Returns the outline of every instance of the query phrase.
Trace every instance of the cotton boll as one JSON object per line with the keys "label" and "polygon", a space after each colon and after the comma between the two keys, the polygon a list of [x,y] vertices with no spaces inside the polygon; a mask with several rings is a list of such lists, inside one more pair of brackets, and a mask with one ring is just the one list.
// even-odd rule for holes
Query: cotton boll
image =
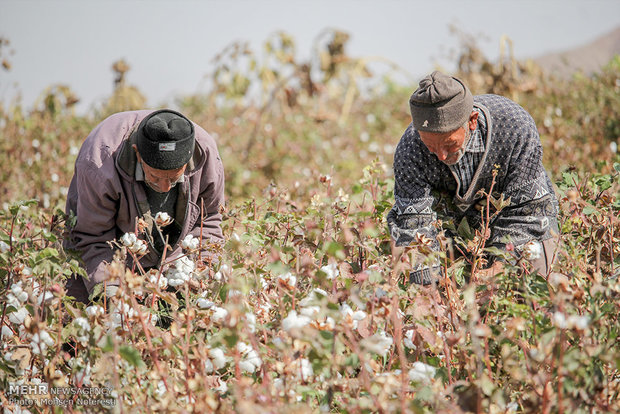
{"label": "cotton boll", "polygon": [[279,281],[284,285],[289,288],[292,289],[296,286],[296,281],[297,281],[296,277],[289,272],[278,276]]}
{"label": "cotton boll", "polygon": [[542,244],[536,240],[532,240],[524,245],[522,248],[522,253],[524,258],[528,260],[534,260],[538,259],[542,256],[543,250]]}
{"label": "cotton boll", "polygon": [[137,237],[135,233],[125,233],[121,238],[120,240],[123,245],[123,246],[128,247],[132,246],[136,243],[137,239]]}
{"label": "cotton boll", "polygon": [[307,316],[305,317],[311,318],[315,317],[320,311],[322,309],[318,306],[308,306],[300,309],[300,315]]}
{"label": "cotton boll", "polygon": [[15,324],[21,325],[29,314],[26,308],[22,307],[13,312],[9,314],[8,315],[9,321]]}
{"label": "cotton boll", "polygon": [[211,319],[214,323],[216,323],[220,324],[224,322],[228,315],[228,311],[226,309],[219,307],[215,306],[211,308],[212,312]]}
{"label": "cotton boll", "polygon": [[309,360],[305,358],[300,358],[302,359],[297,359],[293,361],[290,367],[292,373],[294,377],[298,380],[305,381],[309,381],[314,374],[312,366]]}
{"label": "cotton boll", "polygon": [[1,330],[0,338],[8,338],[13,336],[13,332],[12,331],[8,326],[4,325]]}
{"label": "cotton boll", "polygon": [[5,242],[4,241],[0,241],[0,253],[4,253],[10,250],[10,246]]}
{"label": "cotton boll", "polygon": [[168,213],[164,212],[158,212],[155,217],[155,222],[158,226],[163,227],[167,226],[173,222],[173,220],[169,215]]}
{"label": "cotton boll", "polygon": [[298,303],[302,307],[306,307],[311,305],[315,305],[321,302],[323,298],[328,296],[327,292],[319,288],[315,288],[305,297]]}
{"label": "cotton boll", "polygon": [[367,316],[366,312],[358,310],[354,312],[348,304],[344,303],[340,307],[340,312],[342,316],[344,323],[349,326],[353,329],[357,329],[358,327],[359,321],[364,320]]}
{"label": "cotton boll", "polygon": [[414,330],[407,330],[404,335],[404,339],[403,342],[406,348],[413,349],[417,349],[416,345],[413,342],[413,338]]}
{"label": "cotton boll", "polygon": [[583,331],[587,329],[589,325],[590,320],[588,316],[587,316],[570,315],[567,320],[567,325],[568,327]]}
{"label": "cotton boll", "polygon": [[384,356],[388,353],[393,343],[392,337],[388,335],[383,331],[382,331],[364,339],[361,342],[362,347],[370,351],[379,355]]}
{"label": "cotton boll", "polygon": [[50,336],[45,330],[41,330],[33,335],[31,341],[31,346],[33,354],[43,354],[48,347],[54,345],[54,341]]}
{"label": "cotton boll", "polygon": [[413,368],[409,371],[408,376],[410,381],[428,383],[435,377],[436,368],[434,367],[419,361],[413,363]]}
{"label": "cotton boll", "polygon": [[188,250],[194,250],[198,249],[200,240],[189,233],[184,239],[182,242],[182,248]]}
{"label": "cotton boll", "polygon": [[91,327],[87,319],[83,317],[77,317],[73,322],[77,329],[76,337],[77,341],[81,343],[82,345],[86,345],[89,339],[89,335]]}
{"label": "cotton boll", "polygon": [[228,390],[227,383],[220,378],[218,378],[218,385],[214,390],[222,394],[226,393]]}
{"label": "cotton boll", "polygon": [[37,304],[40,305],[43,303],[47,302],[54,298],[54,297],[53,293],[49,291],[45,291],[45,292],[38,296],[37,299]]}
{"label": "cotton boll", "polygon": [[86,307],[85,311],[88,316],[92,318],[99,316],[104,314],[104,308],[98,305],[94,305]]}
{"label": "cotton boll", "polygon": [[83,331],[87,331],[91,329],[90,325],[87,319],[82,317],[79,317],[74,320],[74,324],[80,329]]}
{"label": "cotton boll", "polygon": [[337,266],[334,262],[330,264],[322,267],[321,270],[324,274],[325,273],[328,280],[332,280],[339,276],[339,271]]}
{"label": "cotton boll", "polygon": [[18,281],[20,282],[14,283],[12,284],[10,290],[11,294],[21,303],[25,303],[28,299],[28,294],[23,289],[22,285],[22,281]]}
{"label": "cotton boll", "polygon": [[241,355],[242,359],[239,363],[239,367],[240,367],[242,371],[252,373],[256,371],[262,365],[262,361],[255,350],[246,344],[242,342],[237,342],[237,349]]}
{"label": "cotton boll", "polygon": [[249,312],[245,313],[245,317],[249,331],[252,333],[256,333],[256,317],[253,313]]}
{"label": "cotton boll", "polygon": [[292,310],[286,318],[282,322],[282,329],[288,332],[294,329],[299,329],[309,324],[312,320],[308,317],[303,315],[299,316],[295,310]]}
{"label": "cotton boll", "polygon": [[565,329],[569,326],[568,325],[565,315],[561,312],[555,312],[552,317],[553,324],[557,327],[561,329]]}
{"label": "cotton boll", "polygon": [[226,364],[227,363],[227,359],[224,352],[221,348],[213,348],[215,349],[210,349],[207,351],[210,361],[211,359],[212,364],[215,369],[219,369],[223,368]]}
{"label": "cotton boll", "polygon": [[204,362],[204,367],[205,373],[210,374],[214,372],[214,366],[211,360],[207,358]]}
{"label": "cotton boll", "polygon": [[153,273],[149,275],[149,282],[153,284],[157,284],[159,289],[165,289],[168,285],[168,279],[162,275],[159,275],[159,281],[158,278],[158,273]]}
{"label": "cotton boll", "polygon": [[204,298],[198,298],[196,301],[197,306],[201,309],[210,309],[214,307],[215,305],[215,303],[211,301]]}

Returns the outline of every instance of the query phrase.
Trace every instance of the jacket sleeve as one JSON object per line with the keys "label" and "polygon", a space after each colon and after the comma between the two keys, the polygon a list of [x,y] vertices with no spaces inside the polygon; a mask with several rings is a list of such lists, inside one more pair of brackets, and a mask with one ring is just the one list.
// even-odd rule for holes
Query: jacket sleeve
{"label": "jacket sleeve", "polygon": [[[73,246],[80,253],[86,267],[88,278],[84,283],[90,296],[95,285],[102,282],[108,278],[105,266],[113,260],[114,250],[108,243],[116,238],[115,221],[118,199],[118,195],[113,191],[111,183],[103,177],[98,169],[87,161],[76,166],[76,173],[74,178],[75,190],[77,194],[77,201],[73,213],[76,217],[76,222],[70,233]],[[118,281],[111,281],[111,284],[118,284]]]}
{"label": "jacket sleeve", "polygon": [[[432,207],[436,200],[431,191],[432,189],[421,166],[427,165],[421,147],[415,143],[410,127],[401,140],[395,152],[394,163],[395,185],[394,189],[395,203],[387,217],[390,234],[397,246],[406,246],[413,242],[417,241],[418,235],[422,235],[430,240],[429,248],[434,251],[439,251],[439,244],[436,237],[437,231],[433,224],[436,220],[437,216]],[[410,280],[415,283],[422,284],[430,284],[432,280],[431,271],[436,272],[440,268],[438,264],[430,266],[418,262],[412,270]]]}
{"label": "jacket sleeve", "polygon": [[543,241],[553,236],[553,232],[557,232],[557,200],[552,185],[542,164],[542,148],[539,136],[533,120],[529,117],[530,122],[521,123],[521,130],[519,135],[521,139],[512,152],[504,181],[503,192],[505,198],[510,197],[510,205],[502,210],[492,224],[492,231],[490,244],[502,247],[509,241],[517,247],[522,245],[531,240]]}
{"label": "jacket sleeve", "polygon": [[[221,227],[222,217],[222,210],[225,204],[225,198],[224,194],[225,184],[224,168],[220,157],[217,150],[211,149],[208,160],[202,172],[200,189],[200,193],[197,199],[197,205],[202,211],[202,218],[196,221],[195,227],[189,232],[196,238],[200,237],[202,231],[203,242],[210,244],[222,244],[224,239]],[[215,256],[211,249],[207,249],[200,253],[204,260],[214,260]]]}

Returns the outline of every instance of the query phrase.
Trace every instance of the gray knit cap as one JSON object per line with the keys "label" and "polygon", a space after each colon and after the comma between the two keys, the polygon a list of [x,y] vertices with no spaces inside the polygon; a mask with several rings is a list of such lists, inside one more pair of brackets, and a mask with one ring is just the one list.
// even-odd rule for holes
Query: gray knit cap
{"label": "gray knit cap", "polygon": [[453,131],[461,127],[469,118],[473,109],[473,97],[471,93],[461,80],[444,74],[439,71],[435,71],[420,81],[418,89],[411,96],[409,102],[414,128],[419,131],[444,133]]}
{"label": "gray knit cap", "polygon": [[152,113],[142,120],[135,133],[138,150],[144,162],[153,168],[163,170],[171,170],[180,168],[187,164],[193,155],[195,143],[194,127],[191,121],[181,114],[175,111],[164,109]]}

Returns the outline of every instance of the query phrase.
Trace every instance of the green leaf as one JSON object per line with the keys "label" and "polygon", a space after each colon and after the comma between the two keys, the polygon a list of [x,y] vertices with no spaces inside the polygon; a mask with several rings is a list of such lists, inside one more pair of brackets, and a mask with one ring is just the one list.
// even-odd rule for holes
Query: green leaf
{"label": "green leaf", "polygon": [[14,216],[19,212],[20,208],[24,207],[25,208],[29,207],[29,206],[37,204],[38,201],[34,199],[30,199],[32,200],[22,200],[15,203],[10,206],[9,209],[10,213]]}
{"label": "green leaf", "polygon": [[111,335],[106,335],[104,344],[101,348],[102,351],[105,352],[112,352],[114,349],[114,344]]}
{"label": "green leaf", "polygon": [[346,256],[344,252],[344,248],[340,243],[334,242],[329,242],[327,245],[327,252],[330,256],[335,257],[339,259],[344,260]]}
{"label": "green leaf", "polygon": [[53,248],[49,247],[42,250],[37,254],[37,259],[36,257],[37,262],[45,260],[45,259],[54,258],[58,257],[58,251]]}
{"label": "green leaf", "polygon": [[584,215],[588,216],[596,212],[596,209],[594,207],[590,206],[585,206],[582,211]]}
{"label": "green leaf", "polygon": [[123,359],[125,359],[127,362],[135,367],[140,367],[144,365],[144,363],[141,358],[139,351],[134,348],[130,346],[120,346],[119,353]]}
{"label": "green leaf", "polygon": [[322,337],[327,340],[331,340],[333,337],[333,332],[329,331],[327,331],[321,330],[320,332],[319,330],[321,337]]}
{"label": "green leaf", "polygon": [[464,239],[469,240],[473,239],[473,234],[469,225],[469,224],[464,216],[457,229],[457,234],[464,238]]}

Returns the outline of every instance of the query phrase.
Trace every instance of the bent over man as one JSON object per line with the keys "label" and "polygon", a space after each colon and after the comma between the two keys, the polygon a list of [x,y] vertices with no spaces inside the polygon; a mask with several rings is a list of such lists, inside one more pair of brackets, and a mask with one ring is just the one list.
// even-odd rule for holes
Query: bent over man
{"label": "bent over man", "polygon": [[[74,175],[70,185],[65,212],[75,220],[65,244],[65,248],[77,250],[84,261],[88,278],[76,276],[67,282],[67,294],[86,303],[98,284],[106,280],[107,294],[112,294],[119,282],[108,278],[106,267],[112,261],[115,251],[108,243],[128,233],[135,232],[140,218],[146,225],[145,236],[148,247],[147,253],[139,260],[144,269],[160,266],[166,243],[173,249],[165,254],[170,259],[182,255],[181,242],[190,234],[197,238],[202,234],[205,243],[222,241],[220,206],[224,206],[224,171],[215,141],[207,132],[178,112],[165,109],[156,111],[141,110],[118,113],[107,118],[90,133],[83,144],[76,160]],[[159,212],[166,213],[174,221],[161,229],[153,223]],[[208,257],[208,251],[203,251],[200,256]]]}
{"label": "bent over man", "polygon": [[[439,193],[449,194],[450,204],[448,213],[458,224],[464,217],[472,228],[480,228],[482,220],[476,205],[487,201],[481,191],[490,192],[494,169],[497,173],[493,194],[503,194],[510,202],[492,221],[487,245],[503,248],[510,242],[520,252],[529,241],[540,242],[541,255],[537,260],[531,260],[533,267],[545,275],[550,267],[555,247],[553,236],[557,233],[557,200],[550,180],[542,164],[542,147],[536,126],[531,116],[520,106],[507,98],[495,95],[473,96],[461,80],[436,71],[421,80],[418,88],[409,99],[412,121],[399,142],[394,156],[395,190],[395,203],[387,217],[395,252],[423,235],[431,241],[431,249],[438,251],[437,230],[434,224],[437,219],[436,207]],[[440,264],[428,266],[418,263],[410,275],[411,282],[429,285],[439,274]]]}

